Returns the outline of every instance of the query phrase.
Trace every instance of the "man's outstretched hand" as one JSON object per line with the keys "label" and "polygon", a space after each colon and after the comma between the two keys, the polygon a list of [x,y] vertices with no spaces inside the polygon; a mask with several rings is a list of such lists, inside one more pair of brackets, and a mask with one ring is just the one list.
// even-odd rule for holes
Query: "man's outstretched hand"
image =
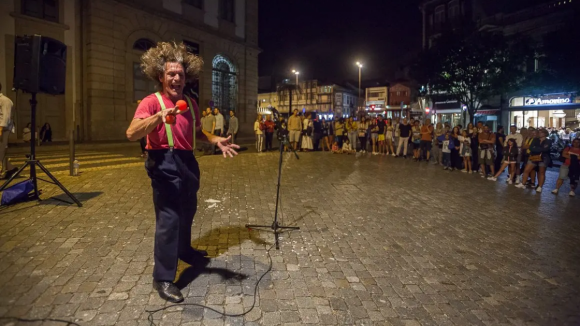
{"label": "man's outstretched hand", "polygon": [[226,138],[220,137],[218,137],[217,146],[222,152],[225,159],[228,155],[233,158],[233,156],[238,155],[238,154],[235,149],[239,149],[240,147],[239,145],[233,144],[230,143],[231,137],[231,135]]}

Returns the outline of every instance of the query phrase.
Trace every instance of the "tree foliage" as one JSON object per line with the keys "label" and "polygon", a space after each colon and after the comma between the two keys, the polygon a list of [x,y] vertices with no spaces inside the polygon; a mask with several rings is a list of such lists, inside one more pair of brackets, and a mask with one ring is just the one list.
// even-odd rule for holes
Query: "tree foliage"
{"label": "tree foliage", "polygon": [[484,103],[495,97],[520,88],[526,79],[525,65],[533,56],[534,51],[527,46],[527,42],[515,40],[508,40],[500,33],[481,31],[469,32],[448,31],[442,34],[431,48],[421,53],[414,70],[414,77],[425,87],[421,90],[424,96],[431,97],[439,94],[443,94],[465,105],[472,119]]}

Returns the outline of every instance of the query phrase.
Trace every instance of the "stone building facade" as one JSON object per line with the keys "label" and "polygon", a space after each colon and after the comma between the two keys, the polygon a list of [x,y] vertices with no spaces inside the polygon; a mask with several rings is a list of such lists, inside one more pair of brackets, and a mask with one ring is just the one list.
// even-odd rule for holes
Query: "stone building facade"
{"label": "stone building facade", "polygon": [[71,130],[77,131],[77,140],[125,140],[125,133],[140,99],[154,90],[155,83],[147,80],[138,68],[141,54],[158,41],[185,41],[191,52],[198,54],[205,62],[197,85],[190,85],[190,94],[196,98],[200,107],[204,108],[212,104],[224,111],[234,109],[241,123],[241,132],[250,131],[257,103],[258,71],[258,0],[64,0],[50,1],[9,0],[0,2],[0,82],[4,85],[3,93],[12,98],[17,107],[18,139],[30,117],[27,94],[11,91],[14,59],[14,40],[16,35],[39,34],[59,40],[67,45],[67,70],[65,94],[56,96],[44,94],[38,95],[38,126],[48,121],[53,127],[53,139],[65,139]]}

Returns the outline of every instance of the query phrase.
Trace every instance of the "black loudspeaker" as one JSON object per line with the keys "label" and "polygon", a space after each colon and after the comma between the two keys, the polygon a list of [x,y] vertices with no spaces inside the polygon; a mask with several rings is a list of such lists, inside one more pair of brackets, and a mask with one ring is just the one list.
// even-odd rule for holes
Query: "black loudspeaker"
{"label": "black loudspeaker", "polygon": [[27,92],[32,93],[64,94],[65,88],[66,62],[66,54],[67,50],[66,45],[61,42],[54,39],[38,35],[32,36],[18,36],[15,41],[14,76],[14,88]]}

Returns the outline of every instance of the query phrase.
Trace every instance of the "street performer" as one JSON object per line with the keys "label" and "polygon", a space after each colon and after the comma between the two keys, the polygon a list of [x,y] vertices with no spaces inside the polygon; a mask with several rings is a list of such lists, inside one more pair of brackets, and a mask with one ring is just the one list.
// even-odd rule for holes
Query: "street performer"
{"label": "street performer", "polygon": [[[200,186],[200,170],[194,154],[196,136],[217,146],[222,152],[224,157],[237,155],[238,146],[230,143],[230,137],[224,138],[202,131],[199,110],[196,102],[183,94],[185,84],[196,79],[203,63],[200,58],[188,52],[184,44],[161,42],[149,50],[142,56],[141,68],[147,76],[158,83],[159,92],[149,95],[142,100],[126,133],[129,140],[136,141],[143,137],[147,137],[148,156],[145,166],[153,188],[153,199],[156,217],[154,252],[153,286],[158,292],[161,298],[174,303],[183,301],[183,297],[177,286],[173,283],[177,270],[178,258],[191,265],[203,262],[205,254],[191,247],[191,229],[197,206],[197,192]],[[187,107],[179,105],[178,101],[186,101]]]}

